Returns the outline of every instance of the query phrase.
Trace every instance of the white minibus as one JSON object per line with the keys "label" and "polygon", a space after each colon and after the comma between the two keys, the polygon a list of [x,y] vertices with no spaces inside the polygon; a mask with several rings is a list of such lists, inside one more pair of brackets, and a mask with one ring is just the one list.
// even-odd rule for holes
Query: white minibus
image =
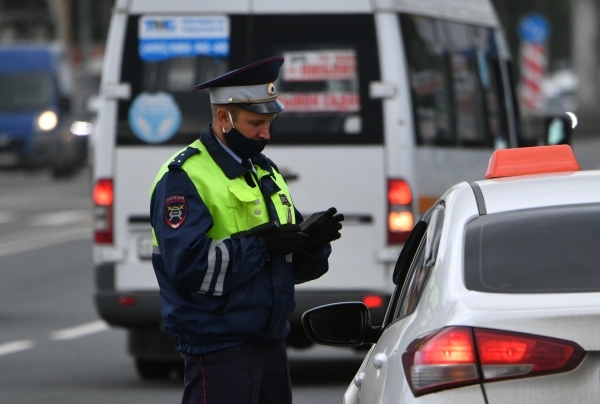
{"label": "white minibus", "polygon": [[285,111],[278,115],[271,128],[272,140],[264,152],[275,161],[289,184],[296,206],[306,215],[334,206],[346,216],[341,239],[333,243],[329,272],[318,280],[297,286],[289,345],[298,348],[310,345],[300,325],[300,317],[306,309],[331,302],[362,301],[370,308],[374,323],[381,322],[393,287],[390,271],[415,221],[451,185],[463,180],[481,179],[491,153],[498,148],[517,147],[522,139],[509,56],[498,19],[489,0],[240,0],[218,1],[176,0],[116,0],[109,31],[99,98],[99,112],[94,131],[94,169],[95,235],[96,305],[102,319],[129,330],[129,347],[141,378],[164,378],[181,362],[170,338],[163,334],[157,281],[151,265],[152,246],[149,213],[149,189],[160,166],[179,149],[194,141],[212,120],[208,91],[193,91],[193,86],[233,69],[276,54],[285,57],[277,85]]}

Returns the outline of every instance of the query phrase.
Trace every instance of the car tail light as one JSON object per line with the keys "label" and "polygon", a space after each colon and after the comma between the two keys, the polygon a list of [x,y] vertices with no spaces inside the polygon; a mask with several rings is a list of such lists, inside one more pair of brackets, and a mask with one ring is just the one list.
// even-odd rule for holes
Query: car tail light
{"label": "car tail light", "polygon": [[388,244],[395,244],[402,243],[406,241],[413,227],[414,221],[412,211],[412,193],[409,185],[406,181],[399,179],[388,179]]}
{"label": "car tail light", "polygon": [[585,351],[573,342],[539,336],[484,329],[474,329],[475,341],[478,348],[480,362],[484,381],[521,377],[528,377],[570,371],[579,365],[585,355]]}
{"label": "car tail light", "polygon": [[408,383],[414,395],[419,396],[430,392],[477,383],[479,382],[477,371],[476,358],[471,329],[464,327],[450,327],[439,331],[413,341],[408,347],[402,358],[403,366]]}
{"label": "car tail light", "polygon": [[95,205],[94,211],[95,221],[94,225],[95,237],[95,242],[99,244],[112,244],[113,240],[113,206],[114,196],[112,179],[99,179],[96,183],[93,190],[93,201]]}
{"label": "car tail light", "polygon": [[556,339],[533,335],[486,329],[472,329],[468,327],[447,327],[414,340],[408,347],[402,358],[405,375],[415,397],[436,391],[487,382],[565,372],[576,368],[584,358],[586,352],[575,343]]}

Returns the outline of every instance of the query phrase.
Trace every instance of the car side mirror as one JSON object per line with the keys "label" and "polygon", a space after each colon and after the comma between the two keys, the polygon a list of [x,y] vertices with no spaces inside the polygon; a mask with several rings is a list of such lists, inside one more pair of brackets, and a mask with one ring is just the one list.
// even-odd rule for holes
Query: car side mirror
{"label": "car side mirror", "polygon": [[361,302],[345,302],[322,306],[306,311],[302,317],[302,323],[307,336],[313,342],[324,345],[339,346],[359,346],[366,343],[376,343],[381,333],[381,327],[372,328],[370,314],[366,306]]}
{"label": "car side mirror", "polygon": [[571,113],[569,114],[555,116],[548,118],[545,123],[545,145],[551,145],[570,144],[573,129],[577,124],[576,117]]}

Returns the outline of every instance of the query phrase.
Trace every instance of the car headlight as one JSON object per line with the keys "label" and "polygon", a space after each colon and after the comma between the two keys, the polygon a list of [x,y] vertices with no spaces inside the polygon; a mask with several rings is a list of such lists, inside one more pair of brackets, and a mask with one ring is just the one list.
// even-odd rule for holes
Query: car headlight
{"label": "car headlight", "polygon": [[78,136],[88,136],[92,134],[93,126],[90,122],[82,121],[75,121],[71,124],[70,129],[70,131],[73,135]]}
{"label": "car headlight", "polygon": [[58,118],[55,112],[51,111],[46,111],[41,113],[37,120],[37,125],[40,130],[45,131],[51,131],[57,126],[58,122]]}

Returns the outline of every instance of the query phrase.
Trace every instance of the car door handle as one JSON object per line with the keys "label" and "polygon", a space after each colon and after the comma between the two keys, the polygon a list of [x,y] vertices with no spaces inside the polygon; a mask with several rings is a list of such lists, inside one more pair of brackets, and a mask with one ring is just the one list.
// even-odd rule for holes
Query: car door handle
{"label": "car door handle", "polygon": [[382,353],[379,353],[374,356],[373,362],[373,366],[378,369],[382,368],[383,365],[387,362],[388,356]]}
{"label": "car door handle", "polygon": [[362,385],[365,375],[365,373],[363,372],[358,372],[353,381],[356,387],[360,388]]}

